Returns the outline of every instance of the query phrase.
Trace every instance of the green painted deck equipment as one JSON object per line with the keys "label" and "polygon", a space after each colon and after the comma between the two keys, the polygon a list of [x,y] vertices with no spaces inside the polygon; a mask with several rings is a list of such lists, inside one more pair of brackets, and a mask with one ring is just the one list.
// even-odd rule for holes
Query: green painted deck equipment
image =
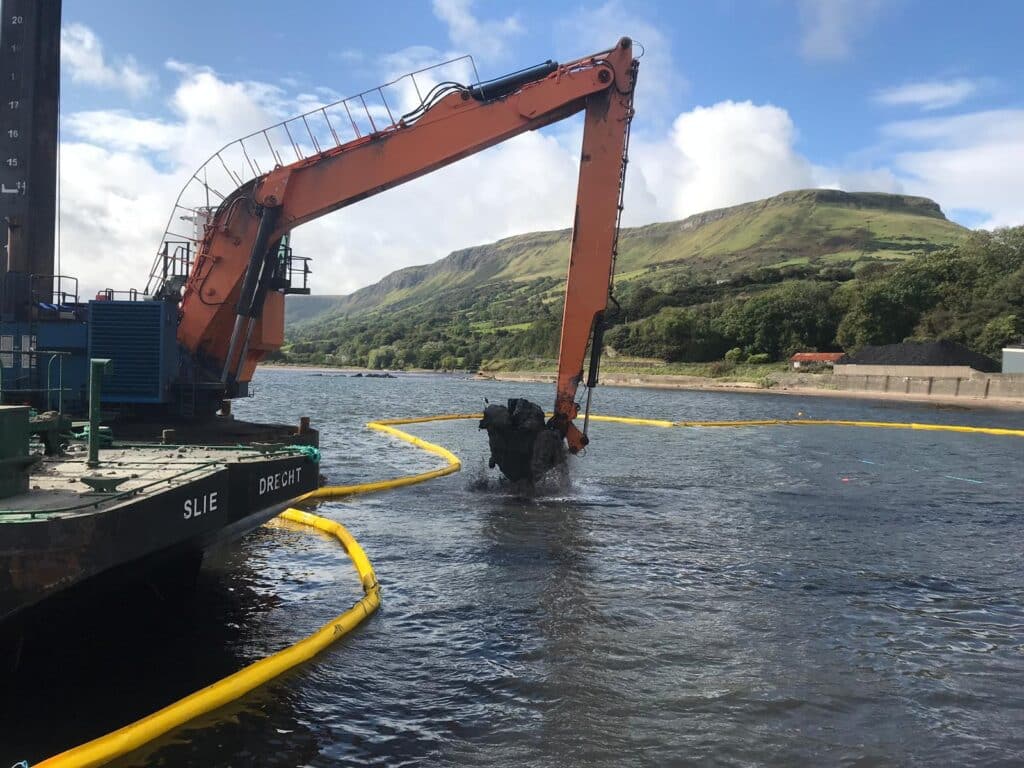
{"label": "green painted deck equipment", "polygon": [[27,492],[29,480],[27,468],[35,461],[29,455],[29,422],[30,408],[26,406],[0,406],[0,499]]}

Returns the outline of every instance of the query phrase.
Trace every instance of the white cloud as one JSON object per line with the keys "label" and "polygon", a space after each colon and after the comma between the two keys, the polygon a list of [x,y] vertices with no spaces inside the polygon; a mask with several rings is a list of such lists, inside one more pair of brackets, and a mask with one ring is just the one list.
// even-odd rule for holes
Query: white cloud
{"label": "white cloud", "polygon": [[[1005,110],[891,123],[883,133],[892,163],[856,161],[849,167],[816,167],[798,150],[798,132],[787,110],[775,105],[725,101],[679,113],[663,127],[633,134],[625,213],[626,225],[679,218],[699,211],[751,201],[794,188],[824,186],[855,190],[905,191],[933,197],[948,209],[984,210],[989,225],[1024,222],[1024,110]],[[158,120],[119,110],[76,112],[65,117],[62,150],[62,246],[64,271],[82,277],[86,294],[102,287],[142,287],[175,199],[183,183],[210,154],[225,143],[309,106],[317,95],[332,96],[307,86],[295,94],[258,81],[230,81],[207,68],[168,62],[168,69],[178,78],[174,91],[166,97],[169,116]],[[297,254],[313,257],[315,293],[348,293],[406,265],[431,262],[453,250],[524,232],[572,226],[582,122],[577,118],[552,129],[527,134],[299,228],[293,241]],[[427,52],[407,49],[390,64],[408,63]]]}
{"label": "white cloud", "polygon": [[213,72],[203,70],[188,73],[175,90],[171,105],[180,118],[182,134],[177,148],[179,161],[196,164],[197,153],[212,152],[228,141],[261,129],[297,112],[294,105],[276,85],[252,81],[226,82]]}
{"label": "white cloud", "polygon": [[634,55],[641,56],[635,107],[647,125],[662,125],[674,116],[673,105],[679,104],[689,85],[674,60],[671,41],[658,26],[642,19],[619,0],[609,0],[600,6],[590,6],[571,15],[561,21],[556,30],[557,50],[568,52],[565,60],[611,49],[623,35],[634,39]]}
{"label": "white cloud", "polygon": [[800,0],[799,11],[802,35],[801,42],[801,52],[804,57],[813,60],[840,60],[849,56],[853,44],[882,8],[882,0]]}
{"label": "white cloud", "polygon": [[168,103],[173,117],[164,120],[138,117],[122,110],[94,110],[72,113],[63,118],[63,141],[61,147],[61,243],[63,272],[80,276],[86,296],[101,288],[143,287],[177,194],[194,170],[226,142],[280,120],[280,115],[293,112],[280,88],[260,82],[225,82],[210,70],[169,61],[167,68],[181,78]]}
{"label": "white cloud", "polygon": [[92,30],[84,25],[75,23],[61,29],[61,60],[71,77],[72,82],[89,84],[97,87],[121,90],[133,97],[141,96],[154,85],[155,77],[142,71],[132,57],[128,57],[112,63],[105,58],[102,45]]}
{"label": "white cloud", "polygon": [[[81,274],[89,291],[104,287],[141,286],[179,188],[211,151],[231,139],[270,123],[303,96],[288,98],[277,88],[266,84],[230,82],[205,69],[177,67],[181,80],[169,101],[175,117],[167,121],[148,120],[117,111],[76,113],[67,117],[63,155],[63,248],[65,271]],[[315,290],[320,293],[347,293],[405,265],[432,261],[454,250],[523,232],[571,227],[578,169],[580,126],[578,118],[558,132],[531,132],[444,169],[301,227],[293,240],[298,254],[314,256]],[[631,172],[627,187],[627,224],[663,220],[816,184],[816,171],[794,148],[796,132],[786,111],[770,105],[725,102],[679,115],[667,136],[633,139]]]}
{"label": "white cloud", "polygon": [[983,228],[1024,224],[1024,110],[1005,109],[984,111],[941,118],[932,118],[894,123],[885,127],[882,134],[898,146],[894,161],[896,172],[902,176],[908,191],[929,196],[938,201],[947,209],[963,209],[984,212]]}
{"label": "white cloud", "polygon": [[[400,81],[391,86],[386,94],[390,106],[397,101],[399,113],[403,114],[415,108],[430,89],[439,82],[448,80],[468,84],[490,78],[489,74],[476,72],[471,60],[497,61],[508,57],[508,41],[524,32],[517,15],[497,20],[481,21],[472,12],[473,0],[433,0],[433,14],[447,26],[451,48],[446,50],[427,45],[414,45],[378,56],[375,61],[380,82]],[[415,84],[403,76],[416,71]]]}
{"label": "white cloud", "polygon": [[72,113],[64,119],[64,129],[77,138],[115,149],[136,152],[143,150],[167,151],[179,143],[176,126],[156,119],[138,118],[123,110],[89,110]]}
{"label": "white cloud", "polygon": [[945,117],[929,118],[895,122],[883,126],[882,133],[890,139],[921,142],[925,141],[934,142],[946,147],[961,146],[970,142],[1009,141],[1020,135],[1021,120],[1024,116],[1024,110],[1004,109],[982,111]]}
{"label": "white cloud", "polygon": [[[288,96],[279,87],[265,83],[228,81],[206,68],[171,62],[167,68],[181,78],[167,102],[173,116],[167,119],[147,119],[122,110],[82,111],[65,116],[62,150],[62,258],[64,271],[82,277],[85,296],[101,288],[142,287],[178,192],[196,168],[225,143],[270,124],[309,105],[311,93]],[[349,292],[407,264],[429,262],[455,249],[530,230],[570,227],[576,184],[578,147],[569,152],[553,135],[529,133],[435,173],[302,227],[295,235],[297,254],[314,256],[317,292]],[[225,194],[231,189],[222,176],[210,184]]]}
{"label": "white cloud", "polygon": [[[380,79],[392,84],[386,90],[385,94],[389,104],[397,103],[399,113],[404,114],[417,107],[433,86],[441,82],[451,81],[470,85],[480,80],[469,55],[451,51],[441,51],[429,46],[411,46],[380,56],[379,63],[383,75]],[[410,73],[414,73],[415,85],[410,77],[404,77]]]}
{"label": "white cloud", "polygon": [[904,181],[896,175],[892,169],[884,167],[863,169],[854,168],[815,166],[814,170],[815,186],[820,188],[839,189],[852,192],[859,191],[881,192],[899,194],[904,192]]}
{"label": "white cloud", "polygon": [[102,288],[124,289],[143,286],[174,198],[182,182],[180,176],[159,171],[141,152],[107,147],[74,139],[61,144],[61,272],[79,277],[82,297],[90,297]]}
{"label": "white cloud", "polygon": [[927,111],[941,109],[957,105],[971,96],[979,90],[979,81],[964,78],[950,80],[934,80],[906,84],[881,90],[875,96],[875,100],[880,103],[893,106],[915,106]]}
{"label": "white cloud", "polygon": [[567,152],[554,137],[535,132],[525,134],[489,150],[306,225],[297,232],[294,241],[298,253],[314,256],[316,293],[348,293],[400,267],[434,261],[456,249],[484,243],[523,232],[569,228],[572,223],[577,172],[576,153]]}
{"label": "white cloud", "polygon": [[364,52],[358,49],[349,48],[330,54],[331,58],[351,64],[356,64],[361,63],[365,60],[366,56]]}
{"label": "white cloud", "polygon": [[779,107],[742,102],[725,101],[709,107],[699,107],[677,116],[667,140],[637,147],[630,185],[638,174],[643,177],[645,188],[651,190],[660,207],[672,218],[680,218],[700,211],[732,205],[769,196],[790,189],[816,186],[812,165],[794,149],[796,132],[788,113]]}
{"label": "white cloud", "polygon": [[481,21],[472,12],[473,0],[433,0],[433,10],[435,15],[447,25],[449,38],[453,46],[460,49],[465,53],[475,53],[483,58],[502,59],[508,54],[508,39],[522,34],[524,30],[518,18],[514,15],[497,20]]}

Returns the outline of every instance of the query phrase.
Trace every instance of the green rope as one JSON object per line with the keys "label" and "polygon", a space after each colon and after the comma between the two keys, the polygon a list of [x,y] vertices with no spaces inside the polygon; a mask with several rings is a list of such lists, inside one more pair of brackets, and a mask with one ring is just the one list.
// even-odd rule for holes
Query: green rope
{"label": "green rope", "polygon": [[310,445],[289,445],[287,449],[303,454],[316,464],[320,464],[321,458],[321,453],[318,448]]}

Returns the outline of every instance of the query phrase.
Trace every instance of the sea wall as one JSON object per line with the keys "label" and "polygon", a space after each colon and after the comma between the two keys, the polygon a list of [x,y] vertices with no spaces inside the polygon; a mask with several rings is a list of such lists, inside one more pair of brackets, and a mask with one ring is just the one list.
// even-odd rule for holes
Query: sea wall
{"label": "sea wall", "polygon": [[912,395],[941,398],[992,399],[1024,399],[1024,374],[984,374],[965,367],[943,366],[848,366],[836,366],[833,381],[837,390]]}
{"label": "sea wall", "polygon": [[923,378],[946,379],[967,378],[981,374],[968,366],[885,365],[838,364],[833,367],[835,375],[857,376]]}
{"label": "sea wall", "polygon": [[[789,372],[775,373],[766,378],[771,386],[764,387],[764,381],[732,381],[703,377],[665,374],[607,373],[602,375],[601,384],[606,386],[645,387],[723,392],[737,392],[827,396],[870,399],[898,400],[1018,409],[1024,409],[1024,374],[985,374],[974,371],[967,377],[939,377],[919,376],[806,374]],[[555,374],[544,372],[495,372],[481,374],[481,378],[512,382],[522,381],[554,383]]]}

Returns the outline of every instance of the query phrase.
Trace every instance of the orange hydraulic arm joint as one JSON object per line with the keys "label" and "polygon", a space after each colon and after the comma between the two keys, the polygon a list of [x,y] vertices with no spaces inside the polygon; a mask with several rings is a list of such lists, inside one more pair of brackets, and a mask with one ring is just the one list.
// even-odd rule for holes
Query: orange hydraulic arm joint
{"label": "orange hydraulic arm joint", "polygon": [[[586,124],[562,345],[563,366],[578,372],[594,322],[606,305],[613,256],[625,142],[636,70],[631,41],[624,38],[611,50],[560,65],[550,62],[492,81],[469,86],[444,83],[396,124],[275,169],[239,187],[222,201],[206,228],[182,295],[178,341],[205,369],[220,379],[227,397],[242,393],[259,361],[283,344],[284,294],[276,289],[279,241],[295,227],[428,173],[525,132],[535,130],[585,110]],[[560,377],[558,410],[571,446],[578,450],[582,443],[570,422],[576,412],[572,402],[578,379],[571,385]]]}
{"label": "orange hydraulic arm joint", "polygon": [[[639,62],[633,59],[630,41],[624,38],[608,57],[614,76],[612,87],[587,97],[578,189],[559,352],[556,401],[550,424],[565,436],[570,452],[577,453],[588,444],[586,431],[589,418],[590,392],[597,383],[604,331],[604,316],[611,293],[623,197],[630,124],[633,116],[633,97]],[[583,432],[572,422],[578,416],[577,391],[583,380],[583,367],[588,344],[591,350],[587,381],[587,404]]]}

